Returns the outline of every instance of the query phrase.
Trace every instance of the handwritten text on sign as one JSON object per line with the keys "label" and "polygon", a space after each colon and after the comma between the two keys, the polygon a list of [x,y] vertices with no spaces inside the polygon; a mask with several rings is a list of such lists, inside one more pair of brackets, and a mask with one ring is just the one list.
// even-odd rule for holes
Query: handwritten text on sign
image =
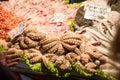
{"label": "handwritten text on sign", "polygon": [[8,32],[8,36],[12,39],[19,35],[24,31],[25,27],[25,22],[27,21],[21,23],[17,26],[19,27],[16,27],[10,31]]}
{"label": "handwritten text on sign", "polygon": [[109,15],[109,14],[111,10],[110,8],[106,8],[98,6],[97,6],[90,4],[86,4],[84,7],[85,13],[84,18],[94,20],[99,20],[108,19]]}

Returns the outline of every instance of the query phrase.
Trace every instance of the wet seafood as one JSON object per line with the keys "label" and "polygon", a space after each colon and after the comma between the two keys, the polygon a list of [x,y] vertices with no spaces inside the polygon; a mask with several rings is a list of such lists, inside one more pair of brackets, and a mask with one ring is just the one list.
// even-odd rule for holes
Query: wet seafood
{"label": "wet seafood", "polygon": [[31,63],[41,62],[42,58],[42,54],[39,50],[33,49],[28,49],[30,50],[25,50],[24,53],[25,56],[29,58]]}

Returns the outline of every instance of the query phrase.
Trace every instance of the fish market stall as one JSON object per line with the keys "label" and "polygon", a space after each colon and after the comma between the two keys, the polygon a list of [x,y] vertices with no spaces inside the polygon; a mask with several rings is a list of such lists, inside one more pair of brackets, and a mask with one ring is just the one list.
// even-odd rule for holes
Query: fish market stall
{"label": "fish market stall", "polygon": [[[113,60],[109,57],[114,53],[110,50],[111,46],[110,42],[111,43],[114,39],[117,29],[116,26],[119,25],[118,22],[120,18],[120,14],[116,11],[112,11],[110,6],[106,0],[101,0],[101,3],[98,3],[99,0],[62,0],[11,0],[2,2],[0,2],[0,46],[5,50],[10,51],[14,51],[21,56],[22,61],[16,66],[10,68],[12,71],[20,73],[30,77],[34,80],[71,80],[78,80],[82,79],[89,80],[117,80],[117,77],[119,74],[120,63]],[[114,20],[113,15],[115,15]]]}

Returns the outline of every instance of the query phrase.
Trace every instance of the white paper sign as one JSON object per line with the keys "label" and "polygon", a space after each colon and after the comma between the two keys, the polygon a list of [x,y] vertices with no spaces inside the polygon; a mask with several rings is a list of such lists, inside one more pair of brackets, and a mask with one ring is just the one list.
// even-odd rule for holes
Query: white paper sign
{"label": "white paper sign", "polygon": [[8,36],[12,39],[21,34],[21,32],[22,34],[25,28],[25,23],[27,21],[25,21],[21,23],[20,23],[18,27],[16,27],[10,31],[8,32]]}
{"label": "white paper sign", "polygon": [[55,13],[53,17],[53,22],[63,22],[64,19],[66,14],[64,13]]}
{"label": "white paper sign", "polygon": [[85,13],[84,18],[94,20],[99,20],[97,21],[103,20],[107,20],[109,16],[109,14],[111,10],[110,8],[106,8],[94,5],[90,4],[86,4],[84,7]]}

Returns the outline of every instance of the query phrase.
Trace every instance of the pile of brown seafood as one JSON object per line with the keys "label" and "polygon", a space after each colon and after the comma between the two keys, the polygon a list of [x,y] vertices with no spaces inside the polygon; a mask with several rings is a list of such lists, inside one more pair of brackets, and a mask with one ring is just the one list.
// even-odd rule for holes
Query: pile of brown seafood
{"label": "pile of brown seafood", "polygon": [[[94,46],[89,43],[89,38],[87,37],[86,36],[71,32],[67,32],[59,36],[51,35],[49,33],[49,36],[43,33],[38,32],[34,30],[25,30],[23,33],[12,40],[7,42],[6,43],[4,46],[6,45],[7,46],[9,42],[9,48],[6,48],[9,50],[13,50],[17,52],[20,52],[24,53],[24,56],[27,56],[29,59],[31,63],[43,63],[47,68],[48,64],[48,60],[49,61],[53,62],[56,66],[57,67],[63,70],[70,70],[72,69],[71,64],[74,63],[76,64],[83,69],[84,69],[89,72],[96,72],[96,69],[100,68],[102,69],[107,68],[107,70],[114,69],[114,67],[111,63],[111,60],[106,56],[99,51]],[[10,44],[11,42],[11,46]]]}

